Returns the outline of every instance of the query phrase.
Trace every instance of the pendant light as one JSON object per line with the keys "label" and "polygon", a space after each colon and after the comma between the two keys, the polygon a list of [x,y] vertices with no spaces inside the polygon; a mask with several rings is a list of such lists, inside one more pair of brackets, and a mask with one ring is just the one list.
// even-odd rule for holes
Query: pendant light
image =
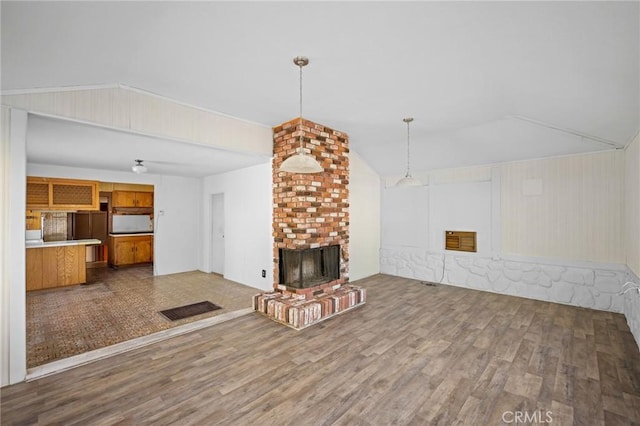
{"label": "pendant light", "polygon": [[143,160],[136,159],[135,162],[137,163],[131,168],[133,172],[139,174],[146,173],[147,171],[147,167],[142,164]]}
{"label": "pendant light", "polygon": [[300,134],[300,145],[296,154],[292,155],[283,161],[278,170],[282,172],[299,173],[309,174],[310,173],[318,173],[323,171],[323,167],[318,162],[312,155],[304,153],[303,134],[302,125],[303,121],[302,116],[302,68],[309,63],[309,58],[298,56],[293,59],[293,61],[300,69],[300,126],[299,130]]}
{"label": "pendant light", "polygon": [[407,169],[405,177],[401,179],[397,182],[395,186],[399,187],[422,186],[421,181],[417,179],[412,177],[410,173],[410,124],[414,119],[410,117],[402,119],[407,125]]}

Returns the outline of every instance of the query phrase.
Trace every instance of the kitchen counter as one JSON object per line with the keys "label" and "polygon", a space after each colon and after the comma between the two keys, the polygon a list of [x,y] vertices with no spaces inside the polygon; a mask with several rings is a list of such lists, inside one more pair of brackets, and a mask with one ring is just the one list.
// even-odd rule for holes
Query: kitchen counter
{"label": "kitchen counter", "polygon": [[98,245],[102,244],[102,241],[95,239],[81,239],[79,240],[73,240],[51,241],[47,242],[39,241],[26,241],[25,245],[27,249],[34,248],[43,248],[54,247],[67,246],[90,245]]}
{"label": "kitchen counter", "polygon": [[49,242],[29,241],[26,245],[26,287],[27,291],[53,288],[86,283],[86,245],[101,244],[100,239],[83,239],[81,240],[53,241]]}
{"label": "kitchen counter", "polygon": [[154,234],[153,232],[149,232],[147,233],[110,233],[109,236],[112,237],[123,237],[142,236],[153,236]]}

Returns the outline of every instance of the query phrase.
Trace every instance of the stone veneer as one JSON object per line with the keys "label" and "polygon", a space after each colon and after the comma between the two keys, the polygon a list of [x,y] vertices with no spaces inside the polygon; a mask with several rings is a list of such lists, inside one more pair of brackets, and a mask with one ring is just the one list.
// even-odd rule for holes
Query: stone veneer
{"label": "stone veneer", "polygon": [[623,311],[630,329],[638,346],[640,347],[640,291],[633,288],[640,287],[640,279],[627,267],[626,289],[630,288],[632,289],[624,293],[624,309]]}
{"label": "stone veneer", "polygon": [[[519,260],[486,257],[479,255],[470,255],[432,252],[426,249],[393,247],[381,249],[380,255],[381,273],[428,281],[440,282],[457,286],[492,292],[614,312],[623,312],[623,297],[620,293],[624,283],[630,280],[630,276],[624,266],[620,266],[567,261],[562,264],[547,262],[541,259]],[[640,309],[638,309],[638,332],[640,336]]]}
{"label": "stone veneer", "polygon": [[[349,279],[349,155],[348,136],[344,133],[304,119],[297,118],[274,127],[273,172],[273,231],[274,291],[260,294],[254,298],[254,309],[283,324],[299,329],[366,303],[366,290],[346,284]],[[295,289],[279,284],[279,249],[289,249],[298,250],[330,246],[340,244],[340,278],[311,288]],[[311,174],[295,174],[277,171],[286,158],[297,153],[302,134],[304,152],[315,157],[323,167],[323,172]]]}

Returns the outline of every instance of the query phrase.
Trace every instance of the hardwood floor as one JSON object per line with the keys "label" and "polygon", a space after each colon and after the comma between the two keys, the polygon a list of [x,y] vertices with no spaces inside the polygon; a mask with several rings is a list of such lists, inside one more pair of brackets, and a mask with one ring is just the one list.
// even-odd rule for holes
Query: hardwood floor
{"label": "hardwood floor", "polygon": [[427,286],[408,279],[380,275],[356,282],[368,290],[368,302],[364,306],[301,331],[292,330],[255,313],[243,317],[46,378],[1,389],[2,424],[280,424],[321,425],[451,424],[474,425],[551,423],[555,425],[631,424],[640,422],[640,353],[622,315],[470,290],[443,285]]}

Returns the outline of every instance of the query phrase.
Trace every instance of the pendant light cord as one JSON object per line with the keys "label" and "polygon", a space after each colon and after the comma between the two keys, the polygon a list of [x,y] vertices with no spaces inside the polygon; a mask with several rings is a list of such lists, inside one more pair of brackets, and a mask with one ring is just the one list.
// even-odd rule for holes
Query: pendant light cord
{"label": "pendant light cord", "polygon": [[405,178],[410,176],[410,122],[414,119],[412,119],[407,118],[403,120],[407,123],[407,170]]}
{"label": "pendant light cord", "polygon": [[300,74],[299,79],[300,83],[299,98],[299,104],[300,132],[300,142],[299,153],[303,155],[303,134],[302,127],[303,121],[302,116],[303,94],[302,79],[303,75],[302,70],[303,66],[301,63],[299,66],[299,72]]}

